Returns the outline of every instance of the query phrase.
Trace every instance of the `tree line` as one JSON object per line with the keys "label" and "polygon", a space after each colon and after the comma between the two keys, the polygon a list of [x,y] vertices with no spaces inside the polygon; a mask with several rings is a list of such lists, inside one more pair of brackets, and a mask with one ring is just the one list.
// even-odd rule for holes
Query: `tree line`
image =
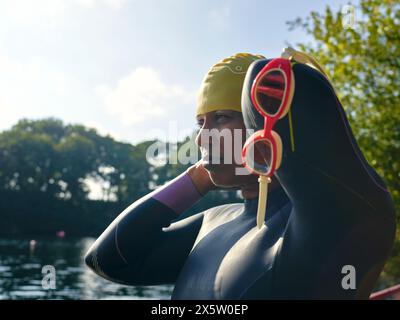
{"label": "tree line", "polygon": [[[50,118],[33,121],[26,119],[21,120],[9,130],[0,133],[0,217],[3,221],[0,225],[0,237],[37,235],[50,236],[61,230],[72,236],[96,236],[125,208],[138,199],[180,174],[190,165],[174,164],[157,165],[146,159],[146,149],[157,141],[146,141],[135,145],[116,141],[110,136],[102,136],[94,129],[79,125],[66,125],[59,119]],[[228,191],[210,193],[184,214],[185,216],[228,201],[240,201],[235,192]],[[178,143],[178,147],[184,143],[190,142],[190,136]],[[95,185],[96,195],[93,194],[92,185]]]}

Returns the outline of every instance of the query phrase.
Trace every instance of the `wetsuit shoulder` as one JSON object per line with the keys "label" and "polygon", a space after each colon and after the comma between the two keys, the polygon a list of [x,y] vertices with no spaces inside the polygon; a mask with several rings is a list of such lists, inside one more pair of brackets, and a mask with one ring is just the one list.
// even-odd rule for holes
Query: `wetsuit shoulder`
{"label": "wetsuit shoulder", "polygon": [[204,216],[203,221],[194,245],[193,248],[208,234],[218,227],[233,220],[239,216],[244,212],[244,207],[243,203],[233,203],[231,204],[226,204],[214,207],[204,211]]}

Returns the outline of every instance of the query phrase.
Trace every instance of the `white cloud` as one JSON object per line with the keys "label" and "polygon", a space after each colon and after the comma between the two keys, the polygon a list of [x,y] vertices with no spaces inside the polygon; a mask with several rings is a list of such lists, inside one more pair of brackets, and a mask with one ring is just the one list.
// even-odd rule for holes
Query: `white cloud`
{"label": "white cloud", "polygon": [[102,125],[96,121],[91,120],[89,121],[84,121],[82,124],[89,128],[93,128],[97,130],[98,134],[105,136],[109,135],[115,140],[119,141],[123,140],[120,134],[112,130],[110,130],[106,128]]}
{"label": "white cloud", "polygon": [[117,118],[123,125],[128,126],[143,122],[154,117],[159,118],[164,116],[170,119],[172,115],[183,105],[192,102],[195,94],[187,92],[182,86],[166,84],[162,81],[159,75],[154,69],[147,67],[139,67],[126,77],[122,78],[114,88],[103,86],[97,88],[96,91],[102,100],[106,111],[111,115]]}
{"label": "white cloud", "polygon": [[34,1],[26,0],[6,0],[1,2],[0,7],[3,16],[18,23],[24,23],[29,22],[38,18],[40,19],[49,20],[56,18],[65,11],[67,3],[63,0],[38,0]]}
{"label": "white cloud", "polygon": [[[62,73],[43,64],[38,61],[32,61],[25,63],[0,55],[0,110],[1,114],[0,121],[0,129],[8,128],[17,122],[22,117],[43,117],[56,114],[57,109],[62,108],[63,102],[70,94],[70,80]],[[57,100],[58,105],[54,104]]]}
{"label": "white cloud", "polygon": [[79,79],[64,73],[50,65],[38,60],[23,62],[0,54],[0,130],[8,129],[22,118],[36,119],[53,116],[72,123],[81,123],[87,126],[96,128],[101,135],[109,134],[116,140],[136,143],[143,140],[157,137],[166,139],[170,137],[169,123],[173,121],[177,122],[177,134],[181,137],[184,131],[194,127],[194,112],[195,92],[188,92],[183,86],[164,83],[158,73],[151,68],[137,68],[132,73],[118,81],[115,85],[98,87],[92,91]]}
{"label": "white cloud", "polygon": [[117,10],[123,6],[127,0],[2,0],[0,3],[0,18],[10,24],[14,24],[18,26],[25,25],[33,25],[36,27],[53,27],[63,22],[68,21],[67,16],[70,14],[75,14],[77,9],[91,9],[99,7],[101,8]]}

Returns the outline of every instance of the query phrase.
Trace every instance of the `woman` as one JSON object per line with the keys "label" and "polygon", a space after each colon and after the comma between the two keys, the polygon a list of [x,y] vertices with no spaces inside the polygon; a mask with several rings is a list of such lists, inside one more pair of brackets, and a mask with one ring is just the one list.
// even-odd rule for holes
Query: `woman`
{"label": "woman", "polygon": [[[206,159],[216,157],[222,162],[229,155],[222,152],[217,156],[212,153],[214,140],[204,138],[203,131],[211,129],[232,131],[242,129],[240,144],[244,142],[246,127],[258,130],[263,127],[263,117],[256,111],[249,97],[250,88],[256,75],[268,61],[259,56],[239,53],[213,66],[204,79],[198,99],[197,119],[201,128],[196,141],[204,154],[204,158],[168,184],[133,203],[114,221],[92,246],[86,257],[87,264],[100,275],[113,281],[135,285],[147,285],[175,283],[172,299],[256,299],[279,298],[367,298],[389,253],[394,234],[393,204],[381,181],[360,155],[338,102],[328,82],[317,72],[304,65],[294,65],[296,89],[292,104],[296,151],[291,150],[287,119],[280,120],[275,129],[281,137],[284,146],[282,163],[270,188],[266,212],[265,229],[256,227],[258,199],[258,176],[237,174],[242,165],[237,161],[232,164],[216,164]],[[212,208],[180,221],[170,224],[180,213],[189,208],[207,192],[217,187],[241,189],[245,204],[230,204]],[[342,266],[353,265],[357,273],[355,288],[345,289],[342,285]],[[231,150],[235,152],[238,139],[233,139]]]}

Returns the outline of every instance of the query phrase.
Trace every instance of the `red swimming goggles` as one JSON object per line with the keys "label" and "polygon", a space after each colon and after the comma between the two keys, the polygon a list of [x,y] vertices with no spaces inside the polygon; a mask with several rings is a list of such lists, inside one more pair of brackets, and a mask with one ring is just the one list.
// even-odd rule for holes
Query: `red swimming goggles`
{"label": "red swimming goggles", "polygon": [[[270,178],[280,166],[282,157],[282,142],[280,136],[273,129],[276,122],[284,117],[290,110],[291,105],[295,88],[295,81],[292,67],[296,62],[305,63],[318,70],[327,78],[326,74],[318,62],[310,56],[290,48],[286,48],[283,53],[281,58],[276,58],[267,63],[257,75],[253,82],[251,90],[251,99],[253,104],[258,111],[264,118],[264,129],[256,132],[247,139],[242,150],[242,160],[244,165],[251,173],[259,175],[260,187],[257,220],[257,225],[259,228],[264,224],[268,185],[271,181]],[[290,135],[292,146],[292,151],[294,151],[294,143],[293,132],[291,124],[291,116],[289,112]]]}

